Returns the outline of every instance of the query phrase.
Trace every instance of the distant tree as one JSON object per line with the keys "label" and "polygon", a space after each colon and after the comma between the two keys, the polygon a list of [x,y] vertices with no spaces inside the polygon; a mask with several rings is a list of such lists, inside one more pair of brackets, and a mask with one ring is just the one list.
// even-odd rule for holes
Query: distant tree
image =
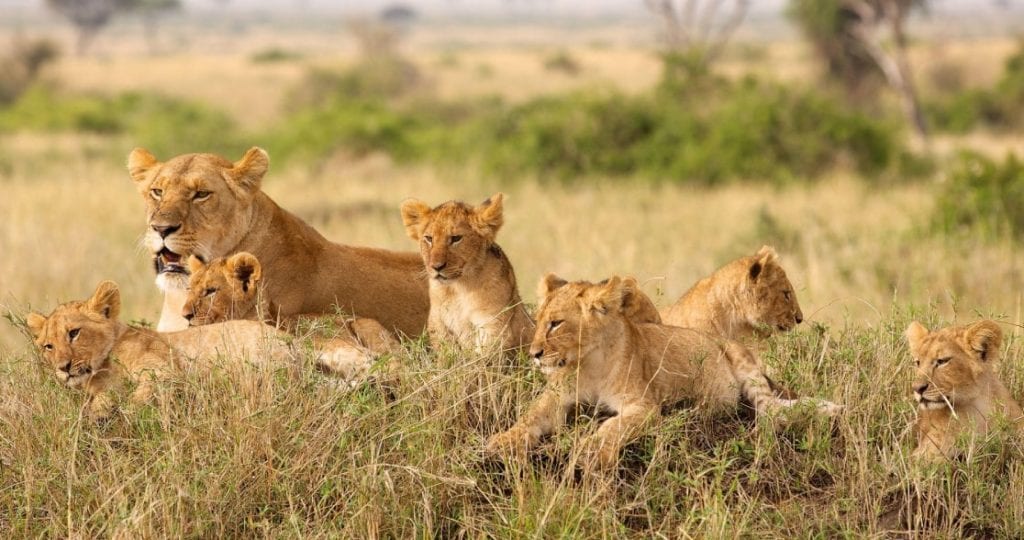
{"label": "distant tree", "polygon": [[0,78],[0,105],[12,103],[37,80],[44,66],[56,60],[60,53],[59,48],[51,41],[44,39],[30,40],[16,35],[12,40],[7,52],[0,57],[0,73],[4,73],[4,77]]}
{"label": "distant tree", "polygon": [[150,52],[154,52],[158,49],[157,39],[160,19],[169,13],[180,10],[182,6],[180,0],[131,0],[126,8],[139,15],[142,21],[144,31],[144,35]]}
{"label": "distant tree", "polygon": [[702,73],[719,57],[727,44],[744,20],[750,5],[750,0],[644,0],[647,7],[659,20],[661,25],[667,58],[671,63],[676,63],[695,73]]}
{"label": "distant tree", "polygon": [[851,97],[861,100],[875,92],[882,81],[898,93],[905,116],[916,132],[924,141],[927,137],[927,129],[913,80],[907,49],[906,22],[912,10],[927,8],[927,0],[790,0],[788,11],[790,16],[800,27],[826,65],[829,75],[839,81]]}
{"label": "distant tree", "polygon": [[180,0],[46,0],[47,5],[52,9],[69,20],[76,28],[78,32],[76,47],[76,53],[80,55],[85,54],[99,32],[110,23],[115,15],[124,13],[135,12],[151,17],[158,13],[180,6]]}

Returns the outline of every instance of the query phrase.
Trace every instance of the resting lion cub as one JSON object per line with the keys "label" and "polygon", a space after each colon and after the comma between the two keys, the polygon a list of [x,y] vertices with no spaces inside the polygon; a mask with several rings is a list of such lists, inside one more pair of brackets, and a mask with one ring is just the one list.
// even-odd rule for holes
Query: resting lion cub
{"label": "resting lion cub", "polygon": [[661,312],[664,324],[696,329],[730,339],[744,341],[753,336],[763,337],[777,331],[788,331],[804,319],[792,285],[780,264],[775,249],[764,245],[755,255],[742,257],[723,266],[706,278],[700,280],[678,300]]}
{"label": "resting lion cub", "polygon": [[533,321],[527,313],[518,292],[513,267],[494,239],[503,222],[503,194],[499,193],[475,207],[456,201],[447,202],[435,208],[416,200],[406,200],[400,208],[408,236],[419,243],[421,256],[429,279],[430,310],[428,318],[428,331],[432,345],[436,346],[445,339],[452,339],[461,346],[479,351],[494,345],[512,353],[526,346],[534,329]]}
{"label": "resting lion cub", "polygon": [[937,461],[954,457],[957,438],[967,434],[970,438],[984,437],[992,427],[993,420],[1000,417],[1012,423],[1018,430],[1024,426],[1024,413],[997,376],[993,365],[999,361],[1002,333],[1000,328],[994,321],[985,320],[969,325],[948,327],[932,332],[916,321],[911,323],[905,333],[917,368],[912,388],[917,402],[919,414],[917,423],[918,445],[912,456],[927,461]]}
{"label": "resting lion cub", "polygon": [[[303,320],[319,317],[313,314],[305,315],[279,316],[280,309],[262,293],[264,288],[262,266],[255,256],[246,251],[224,258],[217,258],[207,264],[194,256],[189,258],[188,263],[190,274],[188,292],[181,315],[193,326],[200,326],[232,320],[247,320],[262,321],[294,334]],[[396,338],[376,320],[365,318],[348,319],[337,316],[334,321],[340,334],[337,339],[365,349],[372,354],[396,353],[400,346]]]}
{"label": "resting lion cub", "polygon": [[246,357],[251,361],[272,362],[289,362],[294,356],[289,336],[257,321],[233,321],[171,333],[160,333],[144,328],[129,326],[118,319],[121,303],[118,286],[110,281],[100,282],[90,299],[61,304],[48,316],[31,312],[27,317],[27,325],[44,360],[50,364],[59,380],[69,387],[83,390],[89,397],[89,417],[97,420],[107,417],[113,411],[117,397],[129,383],[136,385],[130,400],[137,402],[147,402],[153,394],[155,383],[176,372],[194,370],[206,371],[218,363]]}
{"label": "resting lion cub", "polygon": [[616,464],[620,447],[660,416],[661,406],[684,400],[693,400],[700,406],[718,409],[736,407],[744,398],[760,413],[780,412],[806,400],[822,411],[834,415],[840,408],[829,402],[808,399],[792,400],[776,398],[757,358],[741,344],[690,329],[634,321],[629,315],[642,295],[634,279],[614,277],[597,285],[582,281],[569,283],[549,273],[540,283],[538,297],[543,300],[537,313],[537,328],[529,354],[548,379],[548,387],[512,428],[491,438],[486,449],[491,454],[507,450],[525,451],[564,423],[567,410],[578,401],[601,405],[617,414],[602,423],[594,438],[587,442],[588,450],[597,454],[596,464],[605,467]]}

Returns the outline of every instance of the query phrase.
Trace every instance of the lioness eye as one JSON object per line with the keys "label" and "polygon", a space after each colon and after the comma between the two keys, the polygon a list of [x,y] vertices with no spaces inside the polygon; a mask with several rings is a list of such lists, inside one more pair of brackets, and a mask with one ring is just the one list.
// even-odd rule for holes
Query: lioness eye
{"label": "lioness eye", "polygon": [[208,198],[211,194],[211,192],[209,191],[197,191],[194,195],[194,200],[199,200]]}
{"label": "lioness eye", "polygon": [[945,358],[940,358],[935,361],[935,363],[936,367],[944,365],[948,363],[951,359],[952,358],[947,357]]}
{"label": "lioness eye", "polygon": [[77,329],[73,329],[68,332],[69,340],[73,341],[73,340],[79,336],[80,330],[80,329],[75,328]]}
{"label": "lioness eye", "polygon": [[218,291],[216,290],[218,289],[212,287],[210,288],[206,288],[204,291],[204,296],[208,296],[213,294]]}
{"label": "lioness eye", "polygon": [[562,325],[565,322],[562,320],[557,320],[555,321],[551,321],[548,326],[548,330],[549,332],[553,331]]}
{"label": "lioness eye", "polygon": [[462,236],[460,235],[454,235],[450,237],[450,243],[454,245],[462,240]]}
{"label": "lioness eye", "polygon": [[43,346],[43,349],[47,351],[51,351],[55,348],[54,347],[52,344],[48,343]]}
{"label": "lioness eye", "polygon": [[155,188],[150,190],[150,194],[154,199],[159,200],[162,196],[162,190],[160,189],[155,189]]}
{"label": "lioness eye", "polygon": [[433,240],[432,236],[426,235],[423,238],[425,242],[429,245],[431,245]]}

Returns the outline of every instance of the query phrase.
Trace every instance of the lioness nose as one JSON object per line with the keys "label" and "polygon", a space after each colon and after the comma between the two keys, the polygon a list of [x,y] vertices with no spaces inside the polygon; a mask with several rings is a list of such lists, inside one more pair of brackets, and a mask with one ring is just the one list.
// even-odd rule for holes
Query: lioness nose
{"label": "lioness nose", "polygon": [[155,224],[151,226],[153,230],[157,232],[161,237],[161,238],[165,238],[180,229],[180,225],[157,225]]}
{"label": "lioness nose", "polygon": [[914,388],[915,393],[919,395],[923,395],[923,393],[927,390],[930,385],[929,383],[925,383],[919,385]]}
{"label": "lioness nose", "polygon": [[184,317],[187,321],[191,321],[194,317],[194,312],[190,310],[191,311],[184,312],[183,315],[183,319]]}
{"label": "lioness nose", "polygon": [[60,365],[60,370],[65,372],[68,373],[70,372],[71,364],[71,360],[67,360],[61,367]]}
{"label": "lioness nose", "polygon": [[446,262],[436,262],[431,264],[431,266],[435,271],[439,271],[445,268],[447,264]]}
{"label": "lioness nose", "polygon": [[798,312],[795,316],[795,320],[797,324],[799,324],[803,322],[803,320],[802,313],[800,313]]}

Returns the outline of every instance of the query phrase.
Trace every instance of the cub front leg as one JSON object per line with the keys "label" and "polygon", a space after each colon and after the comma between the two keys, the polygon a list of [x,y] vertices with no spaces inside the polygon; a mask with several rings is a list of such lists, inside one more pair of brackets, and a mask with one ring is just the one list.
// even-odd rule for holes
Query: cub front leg
{"label": "cub front leg", "polygon": [[102,422],[110,418],[116,407],[116,401],[110,392],[102,392],[92,396],[89,401],[88,406],[88,418],[93,422]]}
{"label": "cub front leg", "polygon": [[617,464],[620,451],[623,446],[638,435],[646,427],[660,418],[660,407],[657,403],[643,402],[635,402],[624,405],[617,415],[604,421],[595,434],[584,441],[584,459],[589,460],[583,465],[587,468],[598,467],[602,469],[608,469],[613,467]]}
{"label": "cub front leg", "polygon": [[486,454],[494,455],[505,452],[511,452],[517,455],[521,455],[536,445],[542,437],[553,432],[564,424],[567,410],[572,401],[571,397],[559,388],[548,387],[531,405],[528,410],[509,430],[491,437],[485,448]]}

